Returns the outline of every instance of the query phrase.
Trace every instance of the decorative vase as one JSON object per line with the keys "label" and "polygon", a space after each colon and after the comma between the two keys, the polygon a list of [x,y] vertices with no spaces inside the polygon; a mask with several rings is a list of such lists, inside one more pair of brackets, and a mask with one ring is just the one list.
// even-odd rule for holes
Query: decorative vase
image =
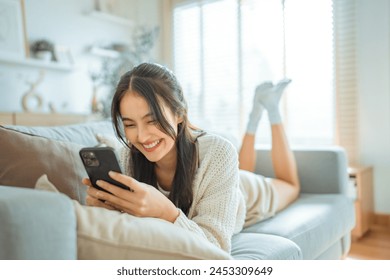
{"label": "decorative vase", "polygon": [[35,53],[35,57],[41,60],[46,61],[51,61],[52,59],[52,52],[50,51],[39,51]]}

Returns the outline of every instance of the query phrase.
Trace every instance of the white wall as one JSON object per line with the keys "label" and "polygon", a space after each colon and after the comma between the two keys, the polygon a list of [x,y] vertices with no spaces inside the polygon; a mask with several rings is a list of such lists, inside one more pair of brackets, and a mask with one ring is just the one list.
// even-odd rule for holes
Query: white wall
{"label": "white wall", "polygon": [[[88,16],[87,12],[93,10],[94,0],[26,0],[26,20],[27,34],[30,40],[45,38],[57,44],[70,47],[75,63],[75,70],[68,72],[53,70],[45,70],[45,78],[36,91],[44,98],[44,111],[49,111],[48,104],[53,103],[56,109],[60,112],[88,113],[90,109],[90,102],[92,94],[92,85],[88,73],[88,67],[97,57],[89,54],[86,49],[93,44],[101,42],[118,42],[131,43],[131,28],[126,26]],[[40,69],[0,62],[0,111],[22,111],[21,102],[21,97],[29,88],[25,81],[33,82],[37,79]],[[132,20],[135,24],[148,22],[151,26],[160,24],[159,7],[159,0],[116,0],[120,5],[118,12]],[[153,54],[155,60],[159,61],[161,44],[157,44]]]}
{"label": "white wall", "polygon": [[387,0],[357,0],[358,48],[359,113],[359,133],[360,155],[360,163],[368,165],[372,165],[374,169],[374,197],[375,213],[390,214],[390,97],[390,23],[389,19],[390,13],[390,2]]}

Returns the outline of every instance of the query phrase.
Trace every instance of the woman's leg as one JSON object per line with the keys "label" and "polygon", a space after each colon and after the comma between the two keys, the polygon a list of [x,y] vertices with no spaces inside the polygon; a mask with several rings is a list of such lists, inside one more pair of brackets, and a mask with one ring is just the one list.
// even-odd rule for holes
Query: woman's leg
{"label": "woman's leg", "polygon": [[272,183],[278,195],[278,203],[277,212],[283,209],[291,203],[299,196],[300,186],[295,158],[293,153],[290,149],[283,125],[284,124],[271,124],[272,138],[272,149],[271,153],[274,172],[276,178],[271,180]]}
{"label": "woman's leg", "polygon": [[245,133],[244,138],[243,136],[241,147],[239,153],[239,169],[245,170],[247,171],[254,172],[255,170],[256,157],[255,148],[255,134]]}
{"label": "woman's leg", "polygon": [[290,82],[290,80],[282,80],[277,85],[273,86],[263,84],[257,87],[254,100],[255,104],[259,103],[263,106],[258,105],[254,105],[250,116],[246,134],[244,135],[241,148],[239,153],[240,169],[254,172],[256,160],[255,147],[255,134],[257,126],[261,116],[257,118],[253,118],[255,109],[261,108],[261,113],[264,107],[267,111],[271,125],[272,141],[272,149],[271,153],[274,171],[276,178],[271,181],[278,195],[278,203],[277,212],[284,208],[297,198],[299,193],[300,188],[298,174],[294,155],[290,149],[281,119],[279,108],[279,101],[284,90]]}
{"label": "woman's leg", "polygon": [[265,82],[257,87],[254,97],[251,112],[249,116],[249,120],[247,125],[245,134],[242,140],[241,147],[239,153],[239,168],[246,171],[254,172],[255,168],[256,159],[255,148],[255,136],[264,108],[259,99],[262,92],[271,90],[273,88],[273,84],[270,82]]}

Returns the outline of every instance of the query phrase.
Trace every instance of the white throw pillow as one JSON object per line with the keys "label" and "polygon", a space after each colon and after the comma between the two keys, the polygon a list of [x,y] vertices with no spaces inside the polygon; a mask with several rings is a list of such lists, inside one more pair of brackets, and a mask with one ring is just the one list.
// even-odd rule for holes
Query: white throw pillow
{"label": "white throw pillow", "polygon": [[[78,259],[134,259],[139,260],[144,259],[148,260],[157,259],[169,259],[173,260],[180,259],[233,259],[230,255],[206,240],[187,230],[163,220],[154,218],[139,218],[128,214],[97,207],[85,206],[73,199],[75,212],[77,217],[77,235]],[[38,180],[34,188],[38,189],[52,191],[56,191],[57,188],[48,180],[46,175],[42,175]]]}
{"label": "white throw pillow", "polygon": [[121,142],[115,137],[111,135],[98,133],[95,136],[100,145],[107,146],[117,150],[123,147],[124,146],[122,142]]}

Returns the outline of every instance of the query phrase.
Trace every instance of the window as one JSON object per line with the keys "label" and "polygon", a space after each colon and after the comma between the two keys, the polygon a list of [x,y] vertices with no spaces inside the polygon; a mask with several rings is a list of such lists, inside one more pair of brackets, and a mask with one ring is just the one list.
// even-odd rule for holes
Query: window
{"label": "window", "polygon": [[[177,1],[173,8],[174,46],[174,70],[182,84],[189,106],[189,118],[195,125],[216,131],[228,131],[239,139],[245,130],[248,115],[252,105],[254,90],[259,83],[270,80],[275,82],[287,76],[293,80],[282,100],[281,108],[288,136],[293,145],[305,145],[334,144],[334,138],[333,40],[332,9],[332,0],[313,1],[309,0],[204,0],[202,1]],[[269,143],[270,135],[265,113],[256,137],[260,143]]]}

